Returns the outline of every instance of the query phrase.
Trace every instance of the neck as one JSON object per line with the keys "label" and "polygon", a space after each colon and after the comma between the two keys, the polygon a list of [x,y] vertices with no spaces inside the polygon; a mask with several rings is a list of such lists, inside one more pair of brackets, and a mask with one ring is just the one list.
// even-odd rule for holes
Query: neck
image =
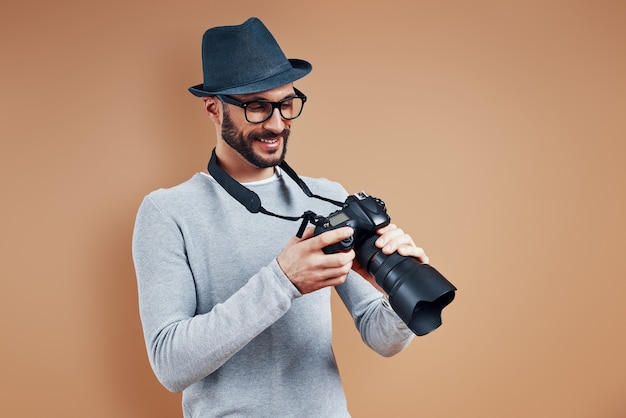
{"label": "neck", "polygon": [[275,167],[260,168],[247,161],[241,154],[229,147],[222,147],[216,146],[216,154],[219,166],[234,179],[241,183],[246,183],[263,180],[269,178],[275,174]]}

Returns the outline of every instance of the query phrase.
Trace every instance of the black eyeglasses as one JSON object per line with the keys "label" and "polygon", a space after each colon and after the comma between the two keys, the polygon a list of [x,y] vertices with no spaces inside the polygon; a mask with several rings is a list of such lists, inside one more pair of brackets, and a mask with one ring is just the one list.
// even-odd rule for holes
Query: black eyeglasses
{"label": "black eyeglasses", "polygon": [[275,109],[278,109],[282,118],[288,120],[292,120],[300,116],[307,98],[303,93],[294,87],[295,96],[284,99],[278,102],[273,102],[265,100],[259,100],[244,102],[238,101],[229,96],[221,95],[216,96],[223,102],[243,108],[246,120],[250,123],[256,124],[264,122],[270,119]]}

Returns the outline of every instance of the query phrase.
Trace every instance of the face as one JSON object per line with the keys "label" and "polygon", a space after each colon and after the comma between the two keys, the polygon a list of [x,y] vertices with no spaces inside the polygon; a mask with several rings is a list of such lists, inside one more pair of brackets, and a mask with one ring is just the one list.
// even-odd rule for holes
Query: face
{"label": "face", "polygon": [[[282,119],[277,109],[267,121],[257,124],[247,122],[242,108],[224,103],[224,109],[221,133],[222,138],[230,147],[236,151],[249,163],[258,168],[269,168],[280,164],[285,158],[290,130],[291,121]],[[258,99],[273,101],[278,101],[294,95],[293,87],[289,85],[256,94],[231,96],[237,100],[244,102]]]}
{"label": "face", "polygon": [[235,123],[231,117],[229,108],[225,107],[224,112],[221,135],[223,140],[232,148],[244,157],[246,161],[258,168],[266,168],[278,165],[284,160],[286,154],[288,138],[290,133],[290,128],[285,128],[277,135],[272,132],[260,129],[244,134],[244,130]]}

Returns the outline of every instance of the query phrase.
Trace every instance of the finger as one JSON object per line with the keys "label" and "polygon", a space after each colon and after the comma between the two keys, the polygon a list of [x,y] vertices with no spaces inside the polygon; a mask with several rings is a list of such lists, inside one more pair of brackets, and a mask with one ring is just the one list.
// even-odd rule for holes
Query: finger
{"label": "finger", "polygon": [[429,258],[425,252],[421,247],[417,247],[413,245],[405,245],[398,247],[397,252],[403,256],[413,257],[417,258],[422,264],[429,264]]}
{"label": "finger", "polygon": [[380,235],[382,235],[392,230],[397,228],[398,227],[394,224],[392,223],[388,224],[388,225],[377,230],[375,231]]}
{"label": "finger", "polygon": [[353,235],[355,231],[350,227],[344,227],[336,229],[327,231],[317,236],[310,239],[309,242],[317,248],[321,249],[329,245],[337,243]]}
{"label": "finger", "polygon": [[347,274],[345,274],[340,276],[329,279],[324,282],[324,287],[334,286],[338,286],[344,283],[346,283],[345,282],[347,278]]}
{"label": "finger", "polygon": [[345,266],[341,268],[331,269],[327,269],[326,274],[328,278],[324,282],[324,286],[336,286],[344,283],[351,268],[350,264],[349,266]]}
{"label": "finger", "polygon": [[333,286],[338,286],[344,283],[347,278],[347,274],[343,274],[338,276],[315,282],[311,284],[308,288],[309,292],[306,293]]}
{"label": "finger", "polygon": [[336,278],[347,275],[351,269],[352,267],[352,263],[350,260],[350,262],[340,265],[336,267],[328,268],[325,271],[326,277],[330,279]]}
{"label": "finger", "polygon": [[309,226],[309,227],[306,228],[302,235],[301,241],[312,237],[314,233],[314,227]]}
{"label": "finger", "polygon": [[[303,282],[299,283],[300,287],[297,287],[306,291],[306,293],[326,287],[331,286],[336,286],[341,284],[345,281],[353,263],[349,260],[347,264],[337,263],[330,264],[327,266],[322,263],[315,263],[316,269],[310,270],[307,279]],[[320,258],[328,259],[337,258],[333,255],[328,256],[320,256]]]}
{"label": "finger", "polygon": [[[332,254],[324,254],[320,253],[317,257],[315,261],[315,265],[326,270],[331,269],[342,269],[346,272],[350,270],[352,266],[352,263],[355,258],[355,254],[354,250],[350,250],[350,251],[334,253]],[[328,273],[325,270],[324,274]]]}
{"label": "finger", "polygon": [[408,244],[414,244],[412,238],[407,234],[405,234],[403,230],[399,228],[395,228],[386,232],[378,238],[375,244],[378,248],[383,248],[383,252],[395,251],[399,245]]}

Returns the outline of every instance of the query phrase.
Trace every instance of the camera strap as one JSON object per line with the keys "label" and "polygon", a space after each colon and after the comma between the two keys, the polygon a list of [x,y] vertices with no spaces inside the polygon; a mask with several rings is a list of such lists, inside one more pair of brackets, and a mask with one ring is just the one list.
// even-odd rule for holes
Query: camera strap
{"label": "camera strap", "polygon": [[[302,223],[298,231],[297,235],[300,239],[304,231],[309,222],[315,224],[319,216],[311,211],[306,211],[300,216],[289,216],[276,214],[267,210],[262,206],[260,197],[253,191],[244,186],[233,178],[220,167],[217,163],[216,151],[214,147],[208,166],[208,171],[213,178],[234,198],[240,203],[251,213],[259,213],[291,221],[297,221],[302,219]],[[284,160],[278,165],[301,189],[308,197],[322,200],[341,207],[345,203],[314,194],[292,168]]]}

